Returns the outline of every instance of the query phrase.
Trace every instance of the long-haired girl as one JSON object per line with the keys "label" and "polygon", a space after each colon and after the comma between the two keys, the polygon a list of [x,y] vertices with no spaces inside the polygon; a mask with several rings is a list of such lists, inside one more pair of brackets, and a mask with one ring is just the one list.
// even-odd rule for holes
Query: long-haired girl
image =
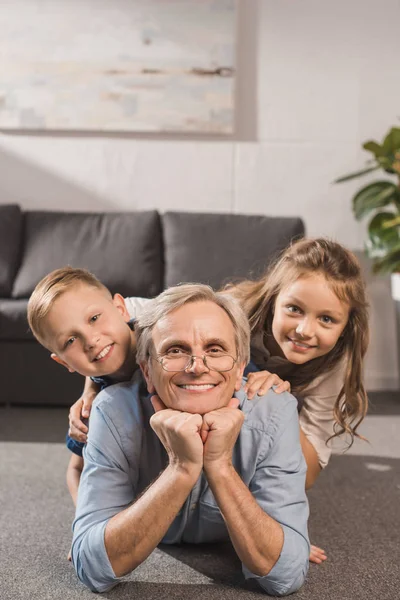
{"label": "long-haired girl", "polygon": [[360,266],[354,254],[336,242],[323,238],[313,239],[302,239],[292,244],[258,281],[246,281],[229,287],[228,291],[238,299],[248,315],[252,333],[251,362],[247,371],[262,371],[249,373],[247,387],[249,395],[262,394],[270,385],[269,373],[273,373],[290,382],[292,392],[302,398],[302,406],[299,414],[302,446],[308,467],[306,487],[313,484],[321,469],[327,465],[331,452],[328,441],[342,434],[348,434],[350,446],[358,435],[357,430],[366,413],[368,401],[363,382],[362,368],[369,338],[368,308]]}

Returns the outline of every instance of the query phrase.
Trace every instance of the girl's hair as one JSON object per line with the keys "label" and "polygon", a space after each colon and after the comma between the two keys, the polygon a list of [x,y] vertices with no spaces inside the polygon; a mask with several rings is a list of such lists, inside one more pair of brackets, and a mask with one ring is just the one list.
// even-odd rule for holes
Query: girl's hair
{"label": "girl's hair", "polygon": [[301,277],[314,273],[323,275],[336,296],[350,307],[349,318],[344,330],[333,349],[325,355],[294,368],[294,374],[290,379],[293,391],[300,394],[316,377],[334,368],[342,358],[346,358],[345,380],[334,405],[335,422],[333,438],[345,432],[350,435],[352,444],[355,436],[361,437],[356,430],[366,415],[368,404],[367,396],[362,380],[362,367],[369,340],[368,306],[360,265],[354,254],[336,242],[325,238],[309,239],[305,238],[292,243],[268,269],[265,275],[256,281],[244,281],[238,284],[228,286],[227,290],[240,301],[249,319],[252,336],[261,331],[272,336],[272,322],[276,298],[282,290]]}

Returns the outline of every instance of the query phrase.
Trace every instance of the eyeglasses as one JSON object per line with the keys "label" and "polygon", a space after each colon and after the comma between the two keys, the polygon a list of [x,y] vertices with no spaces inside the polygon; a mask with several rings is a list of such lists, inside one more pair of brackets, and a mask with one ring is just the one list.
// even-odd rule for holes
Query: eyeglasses
{"label": "eyeglasses", "polygon": [[205,367],[210,371],[223,372],[230,371],[238,360],[227,354],[196,356],[181,352],[182,353],[154,357],[160,364],[163,369],[168,372],[183,372],[193,367],[195,359],[201,359]]}

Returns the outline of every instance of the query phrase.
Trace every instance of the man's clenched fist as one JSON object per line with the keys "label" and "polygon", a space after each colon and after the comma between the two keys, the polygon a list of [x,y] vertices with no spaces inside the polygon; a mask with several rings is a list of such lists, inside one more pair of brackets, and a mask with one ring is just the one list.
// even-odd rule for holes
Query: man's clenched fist
{"label": "man's clenched fist", "polygon": [[204,415],[201,433],[204,444],[203,465],[205,470],[219,466],[231,465],[233,448],[238,436],[244,420],[244,414],[238,409],[239,401],[233,397],[227,406],[211,412]]}
{"label": "man's clenched fist", "polygon": [[153,406],[156,411],[150,420],[150,424],[165,448],[168,454],[170,464],[179,468],[192,470],[197,468],[200,472],[203,466],[203,444],[200,435],[203,420],[200,415],[182,412],[166,408],[165,406],[157,396],[153,396],[151,400]]}
{"label": "man's clenched fist", "polygon": [[220,466],[230,465],[232,460],[232,452],[244,420],[244,414],[238,410],[239,401],[233,397],[226,407],[221,408],[203,415],[187,413],[168,409],[157,396],[153,396],[151,400],[156,413],[152,416],[150,423],[168,453],[170,464],[188,468],[208,469]]}

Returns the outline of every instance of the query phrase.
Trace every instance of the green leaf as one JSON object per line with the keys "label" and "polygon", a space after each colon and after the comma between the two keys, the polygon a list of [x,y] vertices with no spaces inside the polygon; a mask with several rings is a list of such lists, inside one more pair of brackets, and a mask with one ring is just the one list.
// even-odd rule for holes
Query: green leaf
{"label": "green leaf", "polygon": [[384,151],[382,146],[375,141],[374,140],[370,140],[370,141],[365,142],[362,147],[366,150],[374,154],[375,157],[377,158],[384,155]]}
{"label": "green leaf", "polygon": [[385,138],[383,142],[382,147],[386,156],[393,155],[398,150],[400,150],[400,128],[393,127],[388,133]]}
{"label": "green leaf", "polygon": [[389,224],[393,223],[395,220],[400,218],[400,216],[393,212],[389,211],[381,211],[374,216],[370,222],[368,228],[369,233],[373,235],[375,234],[380,235],[380,231],[384,236],[390,226]]}
{"label": "green leaf", "polygon": [[400,229],[397,227],[389,227],[388,225],[398,219],[400,220],[400,216],[396,216],[394,212],[380,212],[373,217],[368,226],[368,234],[369,238],[366,246],[367,254],[372,258],[383,257],[390,251],[400,243]]}
{"label": "green leaf", "polygon": [[393,154],[388,157],[380,157],[377,159],[381,168],[383,169],[387,172],[393,173],[394,172],[392,168],[394,158]]}
{"label": "green leaf", "polygon": [[366,186],[357,192],[353,199],[353,211],[357,220],[361,219],[373,210],[386,206],[393,202],[399,198],[399,192],[397,187],[392,182],[386,181],[378,181]]}
{"label": "green leaf", "polygon": [[398,215],[393,218],[393,219],[386,222],[383,226],[384,229],[388,229],[398,227],[400,228],[400,215]]}
{"label": "green leaf", "polygon": [[334,183],[339,183],[351,180],[352,179],[357,178],[364,175],[374,171],[380,168],[380,164],[376,165],[376,163],[374,166],[366,168],[351,174],[344,176],[341,177],[335,180],[334,179]]}
{"label": "green leaf", "polygon": [[373,269],[374,273],[389,273],[400,272],[400,244],[390,252],[383,258],[374,261]]}

